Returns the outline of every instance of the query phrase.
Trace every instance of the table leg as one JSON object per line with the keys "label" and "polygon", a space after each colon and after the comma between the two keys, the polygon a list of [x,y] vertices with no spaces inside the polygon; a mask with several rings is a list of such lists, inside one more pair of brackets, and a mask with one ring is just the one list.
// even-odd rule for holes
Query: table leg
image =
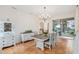
{"label": "table leg", "polygon": [[44,51],[44,42],[42,40],[41,45],[41,50]]}

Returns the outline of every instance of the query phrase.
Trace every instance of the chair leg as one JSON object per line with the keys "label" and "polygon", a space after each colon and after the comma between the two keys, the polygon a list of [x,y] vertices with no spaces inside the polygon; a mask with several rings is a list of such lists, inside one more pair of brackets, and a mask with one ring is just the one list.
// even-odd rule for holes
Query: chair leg
{"label": "chair leg", "polygon": [[49,45],[49,49],[52,50],[52,45]]}

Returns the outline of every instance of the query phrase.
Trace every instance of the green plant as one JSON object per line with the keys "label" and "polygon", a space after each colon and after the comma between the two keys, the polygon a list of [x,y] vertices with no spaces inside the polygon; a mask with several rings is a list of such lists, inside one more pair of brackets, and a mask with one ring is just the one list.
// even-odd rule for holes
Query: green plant
{"label": "green plant", "polygon": [[22,33],[32,33],[32,30],[24,30],[26,31]]}
{"label": "green plant", "polygon": [[68,28],[66,32],[64,33],[67,35],[71,36],[75,36],[75,29]]}

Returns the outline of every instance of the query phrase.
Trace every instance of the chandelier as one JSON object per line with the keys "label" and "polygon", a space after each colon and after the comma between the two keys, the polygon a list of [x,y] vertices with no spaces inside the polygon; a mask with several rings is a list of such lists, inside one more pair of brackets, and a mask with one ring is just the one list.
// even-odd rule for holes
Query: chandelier
{"label": "chandelier", "polygon": [[[40,31],[42,31],[42,33],[48,33],[49,31],[49,21],[47,21],[51,19],[51,18],[49,14],[48,13],[47,6],[44,6],[42,10],[41,8],[41,12],[40,16],[41,20],[44,20],[40,22]],[[43,11],[43,12],[42,13],[42,11]]]}
{"label": "chandelier", "polygon": [[46,20],[50,19],[50,17],[48,13],[47,12],[47,7],[45,5],[43,8],[43,11],[40,16],[42,20],[46,21]]}

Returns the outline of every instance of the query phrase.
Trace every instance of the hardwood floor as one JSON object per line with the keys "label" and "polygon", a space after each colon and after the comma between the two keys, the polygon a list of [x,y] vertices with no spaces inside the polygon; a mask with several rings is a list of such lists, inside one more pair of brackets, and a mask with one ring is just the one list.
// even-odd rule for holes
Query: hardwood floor
{"label": "hardwood floor", "polygon": [[44,51],[42,51],[39,49],[35,47],[35,45],[34,41],[24,42],[26,43],[20,43],[15,46],[13,46],[8,48],[4,48],[3,51],[5,54],[65,54],[67,51],[67,53],[71,53],[72,51],[73,50],[69,47],[65,47],[67,46],[68,39],[67,41],[62,39],[61,40],[57,42],[55,47],[53,48],[51,49],[53,50],[51,50],[47,48],[46,47]]}

